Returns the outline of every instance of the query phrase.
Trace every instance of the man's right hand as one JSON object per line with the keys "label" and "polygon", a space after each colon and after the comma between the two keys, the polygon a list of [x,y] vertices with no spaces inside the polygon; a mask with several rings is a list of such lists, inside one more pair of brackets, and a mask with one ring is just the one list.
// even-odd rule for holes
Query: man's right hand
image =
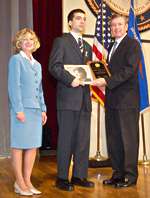
{"label": "man's right hand", "polygon": [[21,122],[25,122],[25,116],[24,112],[17,112],[16,118]]}
{"label": "man's right hand", "polygon": [[76,78],[72,81],[71,86],[74,87],[78,87],[81,83],[81,81],[77,78]]}

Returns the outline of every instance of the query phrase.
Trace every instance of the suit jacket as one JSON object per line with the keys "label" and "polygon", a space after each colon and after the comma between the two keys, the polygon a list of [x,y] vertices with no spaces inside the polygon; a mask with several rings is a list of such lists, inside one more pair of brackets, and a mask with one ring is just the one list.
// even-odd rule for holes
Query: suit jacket
{"label": "suit jacket", "polygon": [[40,108],[42,112],[43,111],[46,111],[46,108],[43,95],[42,82],[41,67],[40,63],[36,61],[33,66],[26,58],[25,58],[19,53],[20,54],[13,55],[10,59],[8,67],[8,91],[10,103],[10,107],[15,113],[24,111],[24,108]]}
{"label": "suit jacket", "polygon": [[78,111],[80,110],[83,103],[86,107],[87,111],[91,111],[91,106],[90,91],[89,86],[81,86],[74,88],[70,85],[75,77],[70,74],[69,72],[64,69],[64,65],[67,64],[79,65],[84,64],[89,60],[91,60],[92,56],[92,51],[90,45],[85,41],[83,41],[84,49],[84,53],[82,54],[77,43],[75,39],[70,33],[66,33],[60,37],[56,38],[54,42],[50,57],[49,64],[49,70],[52,75],[56,78],[58,82],[57,85],[57,109],[62,110],[73,110]]}
{"label": "suit jacket", "polygon": [[140,99],[139,94],[138,74],[139,64],[141,56],[141,52],[139,44],[135,39],[132,39],[127,36],[125,36],[117,48],[115,52],[111,58],[109,63],[110,69],[112,75],[110,78],[106,78],[107,83],[106,94],[106,100],[105,104],[106,108],[115,108],[120,109],[135,108],[139,108]]}

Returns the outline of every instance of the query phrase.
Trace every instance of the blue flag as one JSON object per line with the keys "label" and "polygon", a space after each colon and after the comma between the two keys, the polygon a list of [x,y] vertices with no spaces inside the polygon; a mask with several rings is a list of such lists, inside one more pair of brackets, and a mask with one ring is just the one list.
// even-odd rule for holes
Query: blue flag
{"label": "blue flag", "polygon": [[[148,89],[146,73],[144,57],[143,53],[142,52],[141,63],[141,72],[139,69],[138,76],[140,91],[140,110],[142,111],[149,107],[149,106]],[[134,4],[133,0],[131,0],[131,3],[129,15],[128,31],[128,35],[129,37],[137,39],[141,47],[141,40],[140,35],[138,29],[136,17],[134,11]],[[141,48],[142,50],[142,47]]]}

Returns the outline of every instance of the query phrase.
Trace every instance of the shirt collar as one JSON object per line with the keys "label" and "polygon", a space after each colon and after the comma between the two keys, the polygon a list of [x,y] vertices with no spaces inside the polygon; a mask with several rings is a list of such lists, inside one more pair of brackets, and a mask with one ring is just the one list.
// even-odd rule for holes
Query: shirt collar
{"label": "shirt collar", "polygon": [[77,42],[78,44],[78,38],[81,38],[82,40],[82,35],[78,33],[74,32],[70,31],[72,32],[70,32]]}
{"label": "shirt collar", "polygon": [[21,56],[29,60],[32,65],[36,62],[36,61],[31,54],[31,59],[26,55],[24,51],[21,50],[20,52]]}
{"label": "shirt collar", "polygon": [[115,43],[116,41],[118,46],[120,43],[127,34],[126,32],[126,34],[121,37],[122,38],[115,39]]}

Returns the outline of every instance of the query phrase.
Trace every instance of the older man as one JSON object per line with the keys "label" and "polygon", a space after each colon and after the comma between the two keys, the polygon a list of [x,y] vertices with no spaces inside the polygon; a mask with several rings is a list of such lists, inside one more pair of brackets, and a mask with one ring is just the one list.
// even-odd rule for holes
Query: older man
{"label": "older man", "polygon": [[139,43],[134,39],[129,38],[126,33],[128,26],[128,22],[126,17],[114,14],[111,19],[111,31],[112,35],[115,39],[114,43],[111,47],[108,56],[108,61],[110,68],[111,73],[111,77],[107,78],[100,78],[95,81],[92,85],[102,86],[106,86],[106,101],[105,105],[106,111],[105,119],[106,123],[106,131],[107,137],[108,149],[112,163],[113,174],[111,178],[103,181],[103,184],[108,185],[112,185],[116,187],[127,187],[136,184],[138,176],[138,170],[137,166],[138,160],[139,136],[139,105],[140,101],[139,94],[138,73],[139,65],[141,54]]}

